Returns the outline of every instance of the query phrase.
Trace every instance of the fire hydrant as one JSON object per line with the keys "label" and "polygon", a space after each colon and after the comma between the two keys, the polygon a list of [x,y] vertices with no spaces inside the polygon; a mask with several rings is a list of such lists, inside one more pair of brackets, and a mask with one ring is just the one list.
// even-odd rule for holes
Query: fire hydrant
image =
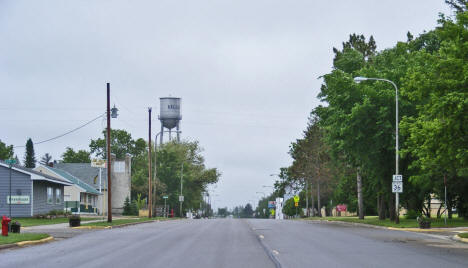
{"label": "fire hydrant", "polygon": [[11,220],[11,219],[7,217],[4,215],[3,215],[1,223],[2,225],[2,236],[8,236],[9,224]]}

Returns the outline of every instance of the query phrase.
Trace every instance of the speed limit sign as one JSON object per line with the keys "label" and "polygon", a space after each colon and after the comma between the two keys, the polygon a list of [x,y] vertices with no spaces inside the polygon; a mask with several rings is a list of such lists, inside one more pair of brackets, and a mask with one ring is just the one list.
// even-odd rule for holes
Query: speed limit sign
{"label": "speed limit sign", "polygon": [[401,181],[393,181],[392,184],[392,192],[395,193],[402,193],[403,191],[403,182]]}

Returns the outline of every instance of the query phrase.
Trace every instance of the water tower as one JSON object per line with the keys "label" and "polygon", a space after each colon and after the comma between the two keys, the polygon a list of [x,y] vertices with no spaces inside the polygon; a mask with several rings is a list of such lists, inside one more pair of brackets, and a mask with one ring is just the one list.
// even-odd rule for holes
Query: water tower
{"label": "water tower", "polygon": [[171,140],[171,132],[173,128],[176,128],[177,137],[177,141],[180,141],[180,121],[182,118],[180,112],[181,98],[171,97],[164,97],[160,99],[160,111],[159,120],[161,121],[161,125],[160,144],[164,143],[163,142],[163,137],[165,128],[169,130],[169,140]]}

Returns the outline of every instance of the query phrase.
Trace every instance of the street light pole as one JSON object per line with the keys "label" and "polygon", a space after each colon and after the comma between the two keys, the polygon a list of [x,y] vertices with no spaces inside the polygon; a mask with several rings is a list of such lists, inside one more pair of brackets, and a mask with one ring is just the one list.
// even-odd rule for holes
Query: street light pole
{"label": "street light pole", "polygon": [[[390,80],[386,79],[378,78],[356,77],[355,76],[354,81],[357,83],[368,80],[381,81],[383,81],[391,84],[394,86],[396,94],[395,95],[395,108],[396,106],[395,117],[396,121],[395,122],[395,135],[396,139],[395,148],[395,168],[396,174],[394,175],[399,175],[399,131],[398,110],[398,88],[394,82]],[[396,212],[395,223],[399,225],[399,194],[397,191],[395,194]]]}
{"label": "street light pole", "polygon": [[180,188],[180,194],[179,198],[180,206],[180,216],[182,219],[182,209],[183,199],[182,201],[181,197],[183,193],[183,163],[182,161],[181,171]]}

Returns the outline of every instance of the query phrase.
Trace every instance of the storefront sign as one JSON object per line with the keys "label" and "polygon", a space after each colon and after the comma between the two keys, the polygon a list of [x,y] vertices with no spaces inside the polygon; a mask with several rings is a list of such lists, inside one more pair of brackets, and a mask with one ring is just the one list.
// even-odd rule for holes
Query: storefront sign
{"label": "storefront sign", "polygon": [[[28,195],[19,195],[15,196],[11,196],[11,204],[30,204],[30,196]],[[7,196],[7,204],[10,204],[10,196]]]}

